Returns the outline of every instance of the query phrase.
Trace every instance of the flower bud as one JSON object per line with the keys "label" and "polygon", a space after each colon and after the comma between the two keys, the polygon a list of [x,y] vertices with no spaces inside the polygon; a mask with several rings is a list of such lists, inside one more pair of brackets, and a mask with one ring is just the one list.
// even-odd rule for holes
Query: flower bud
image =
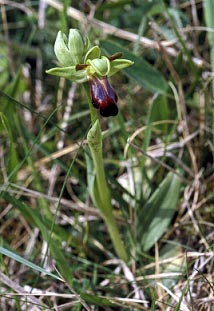
{"label": "flower bud", "polygon": [[85,44],[82,36],[78,29],[70,29],[69,33],[68,42],[68,47],[70,51],[72,58],[75,64],[82,63],[82,58],[85,51]]}
{"label": "flower bud", "polygon": [[69,67],[77,64],[82,63],[83,57],[89,48],[90,44],[90,43],[87,37],[85,43],[84,40],[82,36],[79,31],[80,30],[74,29],[70,29],[68,39],[65,34],[60,31],[58,32],[54,47],[54,50],[57,58],[61,64],[61,65],[65,67]]}
{"label": "flower bud", "polygon": [[118,113],[117,100],[117,96],[114,90],[108,80],[106,76],[100,77],[90,76],[89,79],[91,95],[92,102],[93,106],[97,109],[99,109],[100,113],[103,117],[116,116]]}
{"label": "flower bud", "polygon": [[65,67],[69,66],[74,65],[70,52],[68,48],[66,35],[59,31],[54,45],[54,51],[57,58],[61,65],[65,66]]}

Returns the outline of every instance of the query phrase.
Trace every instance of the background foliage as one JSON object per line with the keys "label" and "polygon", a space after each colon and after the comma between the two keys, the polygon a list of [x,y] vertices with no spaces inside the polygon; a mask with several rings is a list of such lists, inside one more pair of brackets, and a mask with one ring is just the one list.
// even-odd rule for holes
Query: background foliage
{"label": "background foliage", "polygon": [[[74,1],[64,0],[18,1],[0,0],[1,9],[0,80],[0,232],[1,236],[0,305],[1,310],[213,310],[213,229],[214,225],[213,190],[214,183],[213,164],[214,139],[213,135],[214,51],[214,5],[212,0],[170,1],[117,0],[101,1]],[[129,265],[124,264],[117,258],[99,211],[93,206],[88,190],[91,184],[87,184],[86,159],[90,154],[85,139],[90,126],[89,111],[85,94],[82,86],[45,74],[45,70],[53,67],[56,61],[53,46],[58,30],[67,33],[69,28],[77,28],[91,39],[91,43],[100,45],[104,54],[109,55],[119,51],[127,58],[136,62],[133,66],[112,77],[111,82],[118,94],[120,113],[116,118],[101,119],[104,161],[117,223],[130,258]]]}

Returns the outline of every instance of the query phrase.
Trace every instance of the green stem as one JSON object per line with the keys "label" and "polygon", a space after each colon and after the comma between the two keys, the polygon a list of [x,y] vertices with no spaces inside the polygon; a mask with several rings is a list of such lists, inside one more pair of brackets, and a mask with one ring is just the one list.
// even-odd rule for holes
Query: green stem
{"label": "green stem", "polygon": [[127,263],[128,261],[128,256],[122,240],[118,229],[117,224],[114,218],[113,214],[112,213],[112,217],[106,218],[104,215],[103,218],[104,220],[108,229],[108,231],[116,252],[119,258],[123,260],[123,261]]}
{"label": "green stem", "polygon": [[[213,0],[204,0],[204,12],[206,25],[208,29],[214,29],[214,21],[213,16],[214,4]],[[214,34],[212,31],[208,31],[208,38],[210,46],[210,52],[211,68],[212,72],[214,69],[214,55],[213,57],[214,49]],[[214,95],[214,79],[212,82],[212,90],[213,94],[211,95]]]}
{"label": "green stem", "polygon": [[102,149],[102,136],[100,124],[99,120],[97,116],[97,112],[92,106],[90,97],[89,88],[85,88],[89,101],[91,116],[91,120],[93,125],[88,133],[87,138],[88,144],[91,152],[95,174],[95,178],[93,186],[88,188],[93,189],[91,195],[91,196],[97,208],[99,208],[102,214],[103,219],[106,224],[113,244],[116,252],[119,258],[128,263],[128,256],[123,243],[115,220],[113,214],[113,210],[111,202],[111,198],[110,191],[106,179],[104,168]]}

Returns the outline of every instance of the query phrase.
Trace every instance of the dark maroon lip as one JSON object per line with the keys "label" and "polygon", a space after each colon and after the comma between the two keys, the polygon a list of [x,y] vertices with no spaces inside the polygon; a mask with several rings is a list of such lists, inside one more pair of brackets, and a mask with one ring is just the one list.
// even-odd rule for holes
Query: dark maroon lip
{"label": "dark maroon lip", "polygon": [[118,114],[119,110],[117,106],[118,105],[113,104],[107,107],[108,108],[102,109],[100,107],[100,115],[104,116],[102,117],[116,116]]}
{"label": "dark maroon lip", "polygon": [[118,99],[116,93],[109,82],[106,76],[101,77],[91,76],[89,78],[91,97],[94,108],[99,109],[100,113],[103,117],[116,116],[118,113],[117,101]]}

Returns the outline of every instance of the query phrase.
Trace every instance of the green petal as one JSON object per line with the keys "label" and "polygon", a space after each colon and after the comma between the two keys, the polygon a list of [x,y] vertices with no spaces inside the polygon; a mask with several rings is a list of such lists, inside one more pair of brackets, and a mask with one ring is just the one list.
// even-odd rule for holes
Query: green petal
{"label": "green petal", "polygon": [[110,70],[108,76],[112,76],[113,75],[119,71],[134,64],[134,62],[126,59],[116,59],[110,62],[111,67],[110,68]]}
{"label": "green petal", "polygon": [[76,72],[75,66],[71,66],[69,67],[65,67],[59,68],[61,67],[52,68],[46,71],[46,73],[56,76],[64,77],[65,78],[73,82],[77,82],[79,83],[87,81],[86,73],[85,70],[77,71]]}
{"label": "green petal", "polygon": [[100,46],[92,46],[94,47],[90,48],[85,56],[84,61],[84,63],[86,63],[88,59],[92,60],[96,58],[98,58],[99,59],[101,55],[101,51],[99,47]]}
{"label": "green petal", "polygon": [[61,64],[64,66],[69,66],[74,65],[70,52],[67,45],[67,39],[66,35],[59,31],[57,35],[56,40],[54,46],[54,51],[56,56],[60,63]]}
{"label": "green petal", "polygon": [[107,76],[109,74],[110,70],[110,62],[108,58],[104,56],[102,56],[101,59],[98,58],[91,60],[90,59],[86,62],[90,64],[89,73],[89,74],[93,74],[96,73],[101,76]]}

